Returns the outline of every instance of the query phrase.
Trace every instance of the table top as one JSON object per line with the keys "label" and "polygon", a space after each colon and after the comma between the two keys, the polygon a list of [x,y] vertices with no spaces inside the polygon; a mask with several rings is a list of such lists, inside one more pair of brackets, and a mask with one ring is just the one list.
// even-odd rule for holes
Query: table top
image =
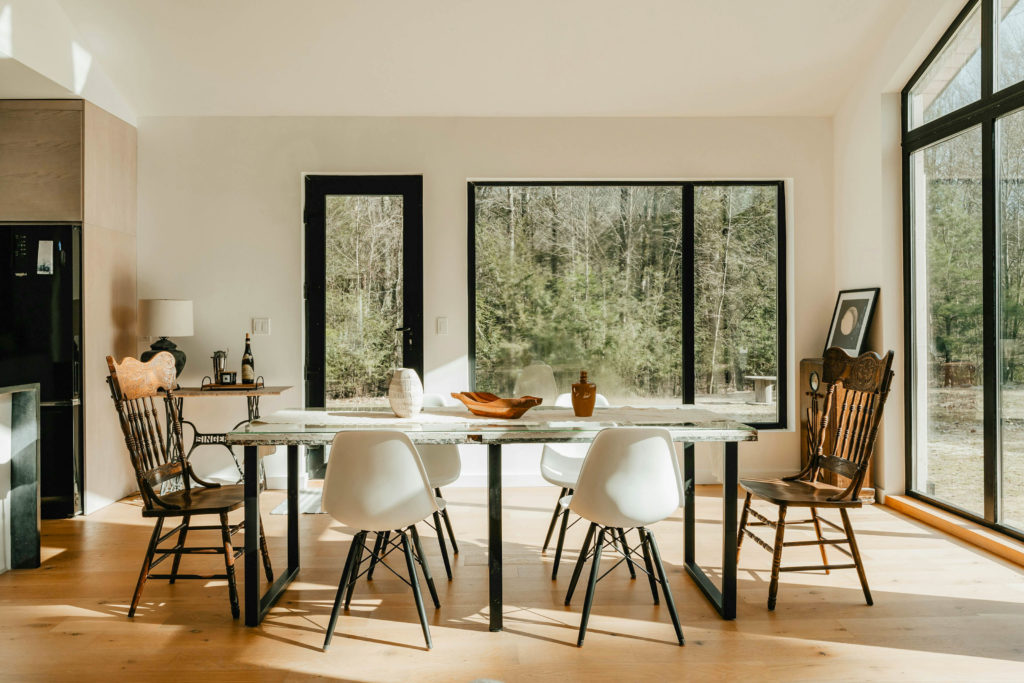
{"label": "table top", "polygon": [[744,379],[751,380],[773,381],[777,381],[777,376],[766,376],[746,375]]}
{"label": "table top", "polygon": [[179,397],[210,396],[255,396],[278,395],[294,387],[290,386],[269,386],[249,387],[239,384],[237,389],[220,389],[222,390],[208,389],[205,390],[200,387],[179,387],[174,391],[174,395]]}
{"label": "table top", "polygon": [[286,410],[279,411],[227,433],[226,443],[241,445],[321,445],[330,443],[337,432],[347,430],[391,429],[405,432],[413,442],[421,444],[480,444],[570,442],[590,442],[601,429],[618,426],[659,426],[667,428],[675,441],[688,442],[709,441],[713,442],[757,440],[757,429],[692,406],[662,407],[620,407],[596,408],[593,416],[588,418],[575,417],[571,408],[540,406],[518,419],[498,419],[473,416],[464,407],[430,408],[411,418],[398,418],[391,411],[381,409],[347,410],[326,409]]}

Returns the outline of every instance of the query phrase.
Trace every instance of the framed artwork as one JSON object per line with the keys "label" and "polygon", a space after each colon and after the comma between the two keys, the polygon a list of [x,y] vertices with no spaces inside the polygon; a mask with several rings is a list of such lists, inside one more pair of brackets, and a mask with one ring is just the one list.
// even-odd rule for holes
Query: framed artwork
{"label": "framed artwork", "polygon": [[853,290],[843,290],[839,292],[826,342],[825,349],[838,346],[851,356],[858,356],[863,352],[866,338],[873,316],[875,306],[880,288],[866,288]]}

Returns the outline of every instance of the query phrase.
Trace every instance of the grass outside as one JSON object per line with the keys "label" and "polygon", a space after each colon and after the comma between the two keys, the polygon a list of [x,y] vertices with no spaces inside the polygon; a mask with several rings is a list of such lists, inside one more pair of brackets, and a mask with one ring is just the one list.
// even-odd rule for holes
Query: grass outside
{"label": "grass outside", "polygon": [[[983,442],[983,396],[981,387],[931,387],[928,392],[929,420],[926,452],[920,456],[918,488],[928,495],[981,515],[984,509]],[[1002,475],[1002,523],[1024,530],[1024,387],[1005,388],[1002,397],[1002,448],[1003,452]]]}

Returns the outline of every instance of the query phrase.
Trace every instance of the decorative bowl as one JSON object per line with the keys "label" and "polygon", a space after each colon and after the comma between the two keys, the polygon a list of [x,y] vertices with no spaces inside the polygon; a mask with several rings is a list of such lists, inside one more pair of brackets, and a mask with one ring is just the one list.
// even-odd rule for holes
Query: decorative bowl
{"label": "decorative bowl", "polygon": [[471,413],[478,416],[496,418],[515,419],[519,418],[531,408],[541,404],[543,399],[537,397],[527,396],[516,398],[502,398],[486,392],[452,392],[451,396],[461,401]]}

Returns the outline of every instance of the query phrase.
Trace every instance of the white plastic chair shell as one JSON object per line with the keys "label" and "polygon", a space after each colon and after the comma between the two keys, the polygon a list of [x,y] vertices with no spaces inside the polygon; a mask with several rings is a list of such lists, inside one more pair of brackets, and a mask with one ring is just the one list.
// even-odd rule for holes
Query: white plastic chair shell
{"label": "white plastic chair shell", "polygon": [[421,521],[441,509],[431,490],[425,469],[414,445],[408,437],[400,431],[340,431],[334,438],[324,480],[322,499],[323,510],[339,522],[359,530],[384,531],[400,529]]}
{"label": "white plastic chair shell", "polygon": [[569,507],[575,513],[588,520],[605,526],[623,528],[648,525],[667,518],[679,508],[683,500],[682,480],[674,447],[668,429],[653,427],[616,427],[603,430],[595,438],[584,461]]}
{"label": "white plastic chair shell", "polygon": [[541,455],[540,466],[542,476],[548,483],[560,487],[574,489],[576,485],[586,452],[576,455],[564,452],[565,446],[577,446],[577,444],[561,444],[557,450],[550,445],[545,444]]}
{"label": "white plastic chair shell", "polygon": [[[461,475],[461,457],[457,446],[452,443],[442,445],[419,445],[418,450],[427,473],[431,488],[442,488],[455,482]],[[445,399],[441,394],[424,394],[423,407],[448,407],[459,404],[455,399]]]}

